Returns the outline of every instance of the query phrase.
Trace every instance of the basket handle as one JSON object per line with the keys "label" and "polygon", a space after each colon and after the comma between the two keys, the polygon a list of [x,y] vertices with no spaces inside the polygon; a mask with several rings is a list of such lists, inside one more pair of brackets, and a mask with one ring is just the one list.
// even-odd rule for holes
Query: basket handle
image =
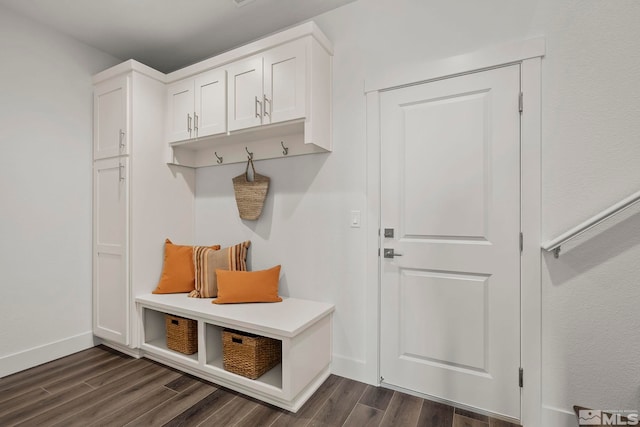
{"label": "basket handle", "polygon": [[179,325],[179,321],[175,319],[172,319],[171,322],[173,325]]}
{"label": "basket handle", "polygon": [[255,177],[256,173],[254,165],[252,158],[249,158],[247,162],[245,173],[245,177],[247,181],[248,182],[252,182],[249,178],[248,172],[249,168],[249,165],[251,165],[253,172],[253,176],[255,180]]}
{"label": "basket handle", "polygon": [[242,344],[243,340],[240,338],[232,337],[232,342]]}

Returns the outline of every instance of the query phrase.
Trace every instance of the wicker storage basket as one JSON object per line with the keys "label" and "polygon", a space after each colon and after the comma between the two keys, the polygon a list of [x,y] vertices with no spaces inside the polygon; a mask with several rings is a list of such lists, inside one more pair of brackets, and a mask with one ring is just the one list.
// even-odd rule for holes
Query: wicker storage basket
{"label": "wicker storage basket", "polygon": [[186,354],[195,354],[198,350],[197,321],[167,314],[165,314],[166,335],[167,347],[175,351]]}
{"label": "wicker storage basket", "polygon": [[[260,216],[269,187],[270,178],[256,173],[252,159],[248,159],[247,165],[245,173],[232,179],[236,201],[240,218],[248,220],[257,220]],[[250,182],[248,174],[249,165],[251,165],[253,172],[253,180]]]}
{"label": "wicker storage basket", "polygon": [[282,350],[281,341],[274,339],[228,329],[224,329],[222,334],[223,348],[223,357],[224,369],[231,372],[253,379],[257,379],[266,372],[281,362],[281,358]]}

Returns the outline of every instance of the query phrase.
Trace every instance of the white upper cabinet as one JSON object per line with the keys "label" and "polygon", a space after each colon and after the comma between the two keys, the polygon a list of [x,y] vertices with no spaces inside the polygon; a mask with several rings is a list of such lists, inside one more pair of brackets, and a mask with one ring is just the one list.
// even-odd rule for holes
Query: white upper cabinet
{"label": "white upper cabinet", "polygon": [[129,76],[123,76],[96,85],[94,92],[94,123],[93,156],[94,160],[129,154],[129,138],[127,130],[127,121]]}
{"label": "white upper cabinet", "polygon": [[305,98],[306,92],[305,75],[306,69],[304,40],[299,40],[279,47],[268,50],[262,54],[234,63],[226,68],[229,76],[228,91],[229,131],[243,129],[261,125],[281,122],[305,117]]}
{"label": "white upper cabinet", "polygon": [[228,109],[229,113],[228,122],[230,131],[262,125],[263,107],[263,60],[262,56],[254,56],[242,61],[236,62],[227,67],[228,78]]}
{"label": "white upper cabinet", "polygon": [[195,137],[201,137],[219,134],[227,131],[226,73],[224,69],[219,69],[203,73],[195,78],[195,110],[194,125]]}
{"label": "white upper cabinet", "polygon": [[195,77],[180,81],[169,85],[167,89],[167,138],[168,142],[184,141],[189,139],[213,135],[226,132],[226,74],[224,69],[218,69],[203,73]]}
{"label": "white upper cabinet", "polygon": [[166,163],[194,168],[220,165],[246,161],[247,153],[252,153],[255,160],[328,152],[332,151],[332,44],[313,22],[307,22],[176,71],[166,75],[167,93],[166,138],[167,143]]}
{"label": "white upper cabinet", "polygon": [[168,86],[167,95],[167,123],[168,129],[167,131],[168,141],[172,142],[190,139],[192,136],[194,108],[194,85],[193,78],[185,81],[181,81]]}
{"label": "white upper cabinet", "polygon": [[306,117],[305,104],[307,91],[306,78],[306,61],[305,42],[301,40],[266,51],[263,58],[264,76],[263,124],[282,122]]}

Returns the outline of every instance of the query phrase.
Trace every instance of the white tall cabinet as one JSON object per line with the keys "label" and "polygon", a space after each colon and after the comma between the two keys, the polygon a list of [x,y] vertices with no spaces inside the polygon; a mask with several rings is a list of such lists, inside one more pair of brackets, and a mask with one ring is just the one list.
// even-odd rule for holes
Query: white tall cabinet
{"label": "white tall cabinet", "polygon": [[93,247],[93,334],[103,339],[109,344],[124,351],[138,347],[138,327],[134,300],[136,296],[150,293],[156,286],[162,267],[164,239],[168,237],[178,243],[191,243],[194,235],[194,197],[195,179],[194,170],[166,165],[163,124],[165,117],[164,99],[167,93],[162,74],[135,61],[128,61],[94,76]]}

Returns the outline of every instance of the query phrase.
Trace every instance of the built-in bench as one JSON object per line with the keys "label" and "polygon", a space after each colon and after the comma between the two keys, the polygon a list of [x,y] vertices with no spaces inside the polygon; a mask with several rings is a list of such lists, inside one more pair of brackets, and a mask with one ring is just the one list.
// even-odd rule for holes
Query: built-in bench
{"label": "built-in bench", "polygon": [[[239,304],[216,305],[209,299],[190,298],[185,294],[174,294],[162,295],[150,294],[137,297],[136,302],[141,328],[141,338],[140,347],[144,356],[151,359],[293,412],[297,411],[325,380],[329,376],[332,350],[331,315],[335,307],[331,304],[286,297],[279,303]],[[223,369],[222,334],[224,327],[276,339],[282,341],[282,362],[254,381]],[[170,314],[198,321],[198,352],[190,356],[168,349],[166,340],[165,314]]]}

